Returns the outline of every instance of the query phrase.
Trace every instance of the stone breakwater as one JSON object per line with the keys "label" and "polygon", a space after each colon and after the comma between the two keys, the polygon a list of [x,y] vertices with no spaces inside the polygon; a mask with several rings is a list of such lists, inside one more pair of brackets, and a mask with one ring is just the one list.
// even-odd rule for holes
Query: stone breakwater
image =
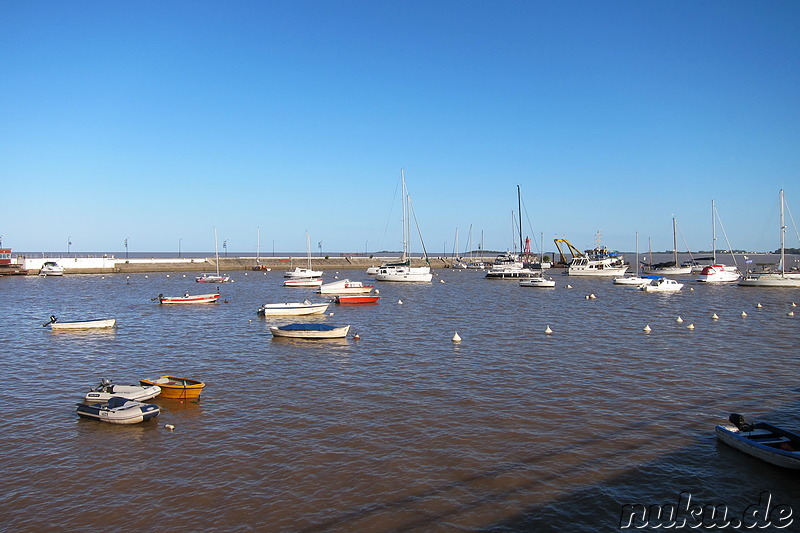
{"label": "stone breakwater", "polygon": [[[138,273],[159,272],[212,272],[216,270],[216,261],[214,257],[206,258],[142,258],[130,259],[106,257],[102,258],[48,258],[26,259],[20,263],[27,270],[29,275],[37,275],[45,261],[54,261],[65,268],[65,275],[74,274]],[[305,268],[308,264],[308,257],[272,257],[255,259],[255,257],[220,257],[219,262],[219,271],[224,272],[243,270],[255,270],[256,265],[265,270],[269,269],[279,271],[292,270],[297,267]],[[372,266],[378,266],[387,262],[398,261],[398,257],[343,257],[311,258],[311,268],[318,270],[351,269],[365,269]],[[452,268],[452,258],[434,258],[429,260],[432,268]],[[423,266],[427,263],[422,259],[415,258],[411,260],[412,266]]]}

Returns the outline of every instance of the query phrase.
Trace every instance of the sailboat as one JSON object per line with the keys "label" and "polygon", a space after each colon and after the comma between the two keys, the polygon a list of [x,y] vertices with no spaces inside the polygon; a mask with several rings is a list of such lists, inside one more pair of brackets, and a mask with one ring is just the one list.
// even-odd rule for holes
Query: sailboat
{"label": "sailboat", "polygon": [[[429,266],[415,267],[410,266],[410,260],[408,256],[409,249],[410,231],[409,205],[410,199],[406,187],[404,175],[404,169],[401,169],[401,189],[403,240],[403,250],[400,263],[387,264],[380,267],[375,275],[376,281],[407,282],[431,282],[433,275]],[[428,261],[427,254],[425,254],[425,260]]]}
{"label": "sailboat", "polygon": [[672,218],[673,226],[673,260],[668,262],[659,263],[654,265],[652,264],[648,265],[642,269],[644,273],[658,275],[674,275],[691,274],[692,269],[691,265],[687,266],[678,265],[677,250],[677,226],[675,217]]}
{"label": "sailboat", "polygon": [[652,282],[652,278],[643,278],[639,276],[639,261],[638,238],[638,231],[635,235],[636,257],[636,271],[634,275],[630,276],[615,277],[613,280],[613,284],[622,285],[633,285],[638,286],[650,284]]}
{"label": "sailboat", "polygon": [[257,249],[256,260],[255,264],[251,270],[258,271],[271,271],[271,268],[267,267],[268,266],[260,264],[260,226],[257,229]]}
{"label": "sailboat", "polygon": [[285,278],[318,278],[323,276],[324,272],[311,269],[311,262],[310,239],[308,232],[306,232],[307,268],[296,267],[293,271],[287,271],[284,275]]}
{"label": "sailboat", "polygon": [[780,243],[781,247],[780,260],[780,271],[776,272],[750,273],[737,283],[739,286],[762,287],[777,287],[800,288],[800,272],[786,272],[785,267],[785,231],[786,229],[784,215],[784,191],[782,188],[779,193],[780,203]]}
{"label": "sailboat", "polygon": [[[523,261],[523,258],[515,253],[508,252],[497,256],[490,270],[486,273],[485,278],[490,279],[514,279],[518,280],[523,279],[528,279],[542,274],[541,270],[534,270],[527,267]],[[517,188],[518,195],[519,223],[518,233],[520,252],[523,251],[521,201],[521,192],[519,184]],[[512,213],[512,222],[513,220],[513,211]]]}
{"label": "sailboat", "polygon": [[215,245],[215,256],[216,274],[203,274],[200,276],[196,277],[196,282],[203,283],[222,283],[231,281],[229,276],[220,274],[219,265],[218,243],[217,238],[217,231],[214,227]]}
{"label": "sailboat", "polygon": [[[733,266],[718,264],[716,258],[716,219],[717,215],[714,200],[712,200],[712,264],[703,267],[697,281],[709,283],[732,282],[740,280],[741,274],[735,264],[735,256],[731,253],[734,262]],[[731,249],[729,243],[727,248]]]}

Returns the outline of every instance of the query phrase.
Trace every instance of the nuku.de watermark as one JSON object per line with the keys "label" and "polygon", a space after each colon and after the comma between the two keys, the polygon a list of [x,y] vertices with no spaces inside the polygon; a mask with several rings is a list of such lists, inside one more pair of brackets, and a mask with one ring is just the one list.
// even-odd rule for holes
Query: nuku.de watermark
{"label": "nuku.de watermark", "polygon": [[731,509],[725,504],[703,504],[694,502],[691,493],[681,492],[676,503],[646,505],[642,504],[623,504],[619,525],[620,529],[681,529],[685,528],[694,529],[755,529],[762,530],[768,527],[779,529],[788,528],[793,522],[793,510],[788,504],[775,504],[771,493],[765,491],[759,494],[758,502],[748,506],[741,512]]}

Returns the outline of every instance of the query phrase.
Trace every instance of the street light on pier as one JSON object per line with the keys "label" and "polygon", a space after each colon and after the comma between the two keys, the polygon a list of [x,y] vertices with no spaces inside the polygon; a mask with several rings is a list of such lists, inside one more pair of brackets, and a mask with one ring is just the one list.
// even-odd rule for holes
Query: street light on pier
{"label": "street light on pier", "polygon": [[72,244],[71,240],[71,236],[68,236],[68,257],[72,256],[71,255],[70,249]]}
{"label": "street light on pier", "polygon": [[181,258],[181,246],[182,238],[179,238],[178,251],[178,258]]}
{"label": "street light on pier", "polygon": [[126,256],[126,260],[128,257],[128,243],[129,237],[124,239],[124,243]]}
{"label": "street light on pier", "polygon": [[223,246],[225,257],[227,257],[227,244],[228,240],[227,239],[223,241]]}

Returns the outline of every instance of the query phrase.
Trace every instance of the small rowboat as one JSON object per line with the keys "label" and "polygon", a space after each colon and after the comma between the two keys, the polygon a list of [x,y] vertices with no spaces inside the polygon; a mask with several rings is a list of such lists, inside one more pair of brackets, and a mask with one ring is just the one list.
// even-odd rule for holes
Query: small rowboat
{"label": "small rowboat", "polygon": [[337,295],[335,298],[335,302],[338,304],[372,304],[376,303],[380,300],[380,296],[366,295]]}
{"label": "small rowboat", "polygon": [[313,303],[307,300],[303,302],[280,303],[266,304],[262,305],[258,310],[258,315],[271,316],[295,316],[304,315],[321,314],[325,312],[330,304],[326,303]]}
{"label": "small rowboat", "polygon": [[116,319],[107,319],[65,322],[57,322],[57,317],[51,315],[50,320],[48,323],[43,324],[43,327],[49,326],[54,330],[65,330],[88,329],[113,328],[116,324]]}
{"label": "small rowboat", "polygon": [[361,294],[370,293],[374,287],[373,285],[366,285],[359,281],[352,281],[348,279],[341,280],[321,285],[318,292],[322,294]]}
{"label": "small rowboat", "polygon": [[150,386],[128,385],[120,385],[114,384],[111,380],[103,378],[99,386],[92,389],[83,397],[86,402],[106,402],[115,396],[137,401],[144,401],[149,400],[160,394],[161,390],[159,386],[155,385]]}
{"label": "small rowboat", "polygon": [[270,331],[274,337],[281,337],[307,339],[329,339],[342,338],[346,337],[349,332],[351,325],[337,327],[325,324],[288,324],[290,325],[275,327],[277,326],[270,327]]}
{"label": "small rowboat", "polygon": [[305,278],[298,278],[296,279],[291,279],[284,281],[284,286],[289,287],[319,287],[323,284],[323,280],[318,278],[310,279],[312,278],[303,279]]}
{"label": "small rowboat", "polygon": [[193,304],[216,303],[220,296],[219,293],[212,294],[192,295],[186,293],[184,296],[170,297],[159,294],[156,300],[158,300],[160,304]]}
{"label": "small rowboat", "polygon": [[718,439],[728,445],[764,461],[786,468],[800,469],[800,435],[764,422],[749,423],[743,416],[735,413],[729,416],[730,424],[726,423],[716,426],[715,431]]}
{"label": "small rowboat", "polygon": [[155,379],[146,378],[139,380],[140,384],[144,386],[151,386],[155,385],[161,388],[161,398],[174,399],[195,399],[199,397],[205,385],[203,382],[191,379],[166,375]]}
{"label": "small rowboat", "polygon": [[223,283],[231,281],[231,277],[226,275],[212,274],[203,274],[200,276],[196,277],[196,282],[201,283]]}
{"label": "small rowboat", "polygon": [[156,404],[148,404],[116,396],[110,398],[107,402],[90,404],[77,403],[77,414],[83,418],[90,418],[114,424],[133,424],[142,422],[157,417],[161,411]]}

